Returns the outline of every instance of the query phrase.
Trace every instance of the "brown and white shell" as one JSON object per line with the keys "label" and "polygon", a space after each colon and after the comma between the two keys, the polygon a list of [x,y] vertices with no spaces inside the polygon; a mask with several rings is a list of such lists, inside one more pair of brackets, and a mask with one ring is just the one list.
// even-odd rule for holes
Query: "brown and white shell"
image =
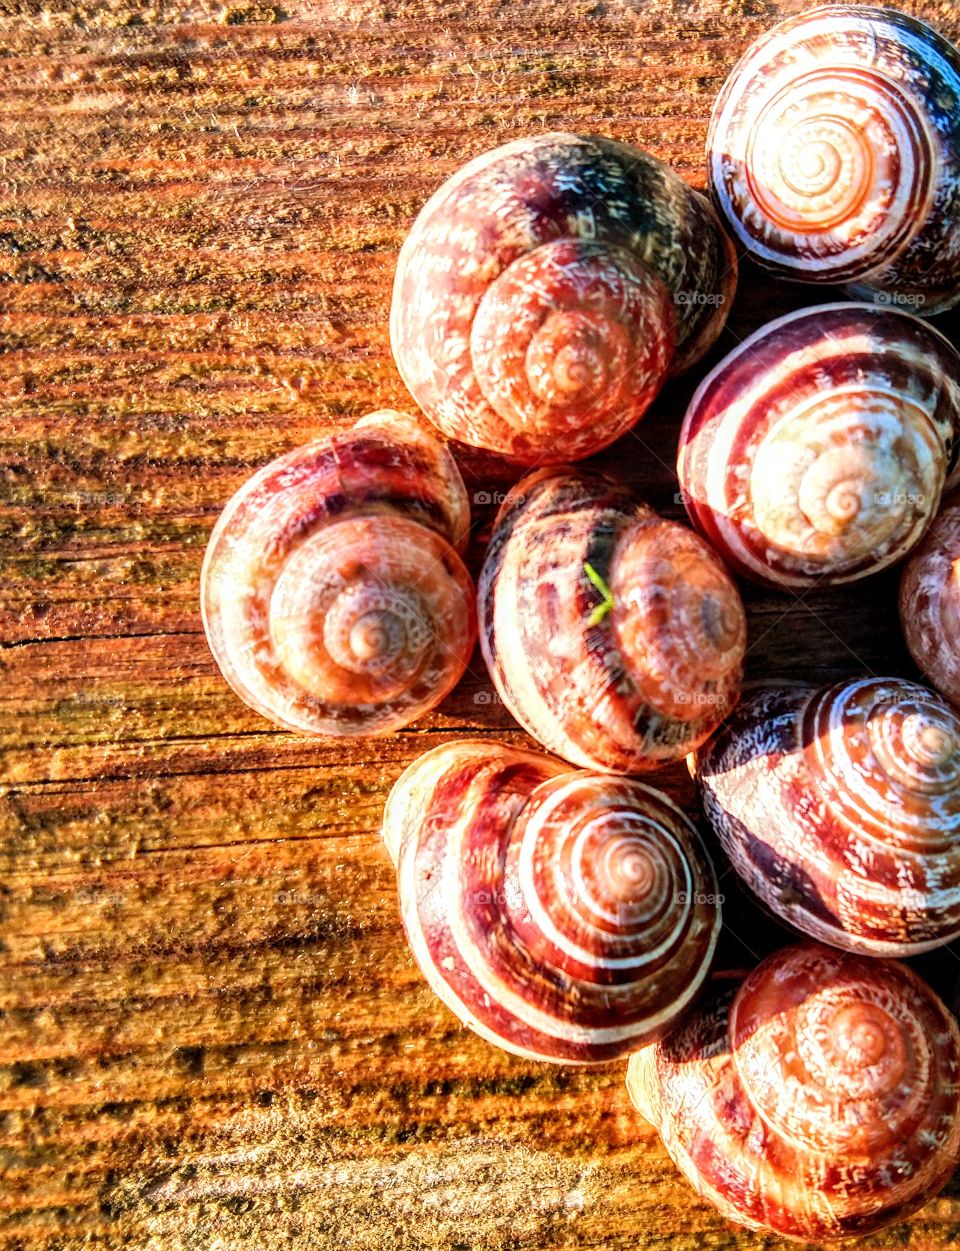
{"label": "brown and white shell", "polygon": [[678,470],[685,506],[694,525],[739,574],[775,587],[800,588],[854,581],[892,564],[911,550],[938,509],[943,491],[960,478],[960,353],[926,323],[906,313],[861,304],[841,303],[804,309],[771,322],[741,343],[706,376],[690,403],[681,431]]}
{"label": "brown and white shell", "polygon": [[760,263],[779,275],[801,281],[846,284],[855,293],[930,315],[960,300],[960,52],[930,27],[899,12],[863,6],[828,5],[783,21],[754,42],[733,70],[715,104],[707,146],[708,174],[715,200],[738,242]]}
{"label": "brown and white shell", "polygon": [[356,736],[397,730],[439,702],[464,673],[475,639],[474,589],[458,551],[465,545],[470,510],[462,480],[449,451],[410,418],[387,410],[364,418],[350,431],[320,438],[272,461],[244,485],[227,504],[210,537],[201,574],[201,605],[208,642],[221,672],[236,693],[255,710],[285,728],[309,734]]}
{"label": "brown and white shell", "polygon": [[745,614],[738,592],[718,559],[700,538],[685,527],[662,518],[609,478],[564,467],[531,473],[509,492],[499,512],[479,581],[478,606],[482,653],[501,698],[519,722],[547,749],[579,766],[635,774],[681,758],[710,734],[737,700],[746,644]]}
{"label": "brown and white shell", "polygon": [[900,587],[900,617],[906,642],[916,663],[930,683],[956,706],[960,707],[960,494],[954,494],[947,501],[920,543],[904,566]]}
{"label": "brown and white shell", "polygon": [[914,955],[960,936],[960,717],[940,696],[915,683],[896,678],[863,678],[817,689],[762,687],[749,691],[716,736],[695,754],[696,776],[706,816],[735,870],[767,909],[803,933],[827,943],[869,955]]}
{"label": "brown and white shell", "polygon": [[709,348],[722,327],[736,283],[736,258],[710,204],[659,161],[624,144],[601,138],[552,132],[517,140],[477,157],[441,186],[420,213],[400,252],[391,308],[391,343],[401,377],[426,415],[449,437],[503,454],[527,465],[581,459],[614,441],[639,420],[670,372],[687,368]]}
{"label": "brown and white shell", "polygon": [[939,1191],[953,1173],[960,1150],[960,1031],[940,999],[906,966],[805,944],[774,953],[749,975],[736,992],[728,992],[677,1026],[668,1036],[630,1057],[627,1079],[629,1094],[642,1115],[656,1127],[671,1158],[698,1192],[733,1222],[813,1243],[870,1233],[907,1217]]}
{"label": "brown and white shell", "polygon": [[694,826],[664,794],[633,780],[575,771],[544,755],[488,741],[467,740],[440,745],[410,765],[392,789],[384,812],[383,835],[397,869],[402,918],[412,953],[433,990],[458,1018],[490,1043],[527,1058],[570,1063],[594,1063],[620,1057],[664,1031],[692,1001],[707,976],[721,924],[714,873]]}

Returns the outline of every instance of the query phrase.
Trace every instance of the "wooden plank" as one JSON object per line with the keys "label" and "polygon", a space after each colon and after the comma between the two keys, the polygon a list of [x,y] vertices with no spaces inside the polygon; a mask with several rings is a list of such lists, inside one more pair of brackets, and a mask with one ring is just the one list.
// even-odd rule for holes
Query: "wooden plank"
{"label": "wooden plank", "polygon": [[[621,1065],[573,1072],[509,1058],[462,1030],[426,989],[403,944],[389,863],[376,834],[384,795],[407,762],[447,737],[477,733],[525,741],[493,693],[479,656],[446,704],[406,732],[363,744],[314,743],[275,731],[232,697],[217,674],[200,631],[196,584],[205,540],[222,503],[255,466],[313,435],[381,406],[410,407],[390,357],[386,324],[395,253],[420,204],[466,158],[513,136],[555,127],[605,133],[649,149],[703,187],[702,146],[712,97],[748,39],[797,5],[735,0],[450,5],[446,0],[288,0],[284,4],[79,2],[0,16],[0,622],[2,797],[0,926],[0,1240],[10,1248],[319,1248],[624,1249],[776,1248],[787,1243],[734,1229],[696,1199],[624,1096]],[[751,676],[828,678],[862,670],[911,672],[896,626],[892,574],[855,589],[794,598],[749,591]],[[680,517],[672,468],[678,423],[696,380],[672,383],[639,429],[602,458],[657,508]],[[869,1247],[947,1248],[960,1240],[960,1179],[942,1197]],[[731,326],[714,357],[768,317],[807,301],[746,267]],[[721,965],[741,968],[783,939],[725,879],[731,919]],[[462,451],[461,462],[476,503],[470,562],[476,568],[507,473],[489,458]],[[933,1],[908,7],[960,37],[960,11]],[[940,990],[953,985],[959,956],[950,950],[922,963]],[[661,780],[692,811],[690,780],[679,766]],[[956,315],[937,323],[956,338]]]}

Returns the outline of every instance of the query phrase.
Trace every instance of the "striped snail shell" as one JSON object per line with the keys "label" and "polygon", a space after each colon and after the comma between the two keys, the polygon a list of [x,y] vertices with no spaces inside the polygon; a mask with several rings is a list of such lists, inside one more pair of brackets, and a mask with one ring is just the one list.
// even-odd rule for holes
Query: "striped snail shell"
{"label": "striped snail shell", "polygon": [[954,494],[945,505],[904,567],[900,588],[900,616],[906,642],[915,661],[929,682],[956,706],[960,707],[960,494]]}
{"label": "striped snail shell", "polygon": [[901,559],[916,543],[939,506],[942,491],[957,480],[960,419],[960,354],[928,324],[908,314],[867,305],[843,303],[804,309],[770,323],[740,344],[705,378],[690,403],[681,431],[678,473],[688,514],[696,527],[738,573],[773,586],[798,588],[854,581]]}
{"label": "striped snail shell", "polygon": [[806,944],[776,952],[754,970],[735,992],[728,992],[629,1059],[627,1087],[635,1106],[657,1129],[670,1156],[698,1192],[732,1221],[801,1241],[817,1242],[874,1232],[909,1215],[939,1191],[953,1172],[960,1150],[960,1031],[939,998],[906,966]]}
{"label": "striped snail shell", "polygon": [[360,420],[351,431],[320,438],[272,461],[241,487],[227,504],[209,540],[201,577],[201,606],[209,647],[227,682],[248,705],[283,727],[311,735],[354,736],[385,732],[405,725],[443,699],[464,672],[475,638],[474,589],[457,550],[465,545],[470,513],[465,489],[452,457],[436,439],[403,414],[383,410]]}
{"label": "striped snail shell", "polygon": [[478,609],[483,656],[504,703],[530,734],[549,750],[577,765],[616,772],[641,772],[682,757],[709,735],[737,700],[745,650],[745,615],[738,592],[720,562],[701,539],[685,527],[663,519],[608,478],[563,467],[531,473],[509,492],[500,510],[479,580]]}
{"label": "striped snail shell", "polygon": [[408,767],[389,794],[382,832],[397,869],[402,920],[414,956],[431,988],[455,1015],[487,1041],[529,1059],[593,1064],[621,1056],[663,1031],[689,1004],[706,978],[721,924],[714,873],[694,827],[665,795],[636,781],[571,770],[543,755],[486,740],[451,742],[431,750]]}
{"label": "striped snail shell", "polygon": [[709,178],[716,202],[739,243],[760,263],[782,276],[802,281],[846,284],[853,292],[885,302],[902,302],[930,315],[960,300],[960,52],[926,25],[889,9],[829,4],[778,24],[751,46],[730,75],[715,104],[707,146]]}
{"label": "striped snail shell", "polygon": [[736,281],[736,258],[710,204],[659,161],[621,143],[555,132],[518,140],[479,156],[442,185],[420,213],[400,252],[391,308],[391,343],[400,374],[422,410],[447,436],[509,456],[521,463],[552,463],[585,457],[614,441],[641,417],[670,372],[688,367],[708,349],[722,327]]}
{"label": "striped snail shell", "polygon": [[733,867],[769,911],[811,937],[868,955],[907,956],[930,950],[960,935],[960,716],[938,695],[915,683],[896,678],[865,678],[816,689],[759,687],[747,693],[727,723],[696,755],[696,775],[705,813]]}

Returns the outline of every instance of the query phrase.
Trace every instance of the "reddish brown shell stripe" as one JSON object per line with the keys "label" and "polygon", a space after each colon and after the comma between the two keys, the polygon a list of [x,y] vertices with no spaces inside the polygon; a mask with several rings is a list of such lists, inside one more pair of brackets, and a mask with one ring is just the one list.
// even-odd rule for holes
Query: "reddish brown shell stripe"
{"label": "reddish brown shell stripe", "polygon": [[770,323],[739,345],[706,376],[691,401],[681,430],[678,469],[685,506],[695,526],[738,573],[773,586],[800,587],[849,581],[880,570],[905,555],[918,541],[938,507],[944,487],[956,482],[960,449],[960,357],[944,337],[911,315],[865,305],[835,304],[800,310]]}
{"label": "reddish brown shell stripe", "polygon": [[949,1180],[960,1148],[960,1032],[936,996],[911,971],[889,961],[867,960],[812,945],[782,950],[760,965],[735,994],[727,994],[674,1029],[666,1038],[631,1057],[627,1082],[636,1107],[658,1128],[668,1152],[696,1189],[733,1221],[802,1241],[848,1237],[881,1229],[920,1207]]}
{"label": "reddish brown shell stripe", "polygon": [[716,736],[697,753],[696,773],[705,813],[732,865],[768,910],[805,933],[832,944],[870,954],[905,955],[930,950],[960,934],[960,718],[942,699],[919,685],[899,679],[863,679],[814,691],[809,688],[759,688],[750,692]]}
{"label": "reddish brown shell stripe", "polygon": [[362,420],[351,432],[314,441],[269,463],[230,499],[209,540],[201,578],[201,605],[208,642],[223,675],[240,697],[264,716],[291,730],[325,735],[362,735],[399,728],[439,701],[463,674],[475,637],[473,586],[456,548],[464,546],[470,520],[466,492],[453,459],[444,447],[407,417],[386,411]]}
{"label": "reddish brown shell stripe", "polygon": [[414,956],[435,993],[459,1018],[491,1043],[529,1058],[591,1064],[622,1055],[658,1033],[694,998],[707,973],[720,925],[715,880],[694,828],[665,796],[635,781],[570,771],[549,758],[492,743],[468,741],[436,747],[408,768],[392,791],[384,816],[384,837],[396,861],[403,922]]}
{"label": "reddish brown shell stripe", "polygon": [[479,614],[483,655],[502,699],[538,742],[575,764],[621,772],[640,772],[681,757],[710,733],[737,699],[745,642],[745,619],[737,591],[709,549],[690,530],[663,520],[610,480],[565,469],[532,474],[511,490],[500,512],[479,581]]}
{"label": "reddish brown shell stripe", "polygon": [[927,25],[889,9],[829,5],[783,21],[758,39],[738,62],[715,103],[707,145],[709,176],[716,203],[740,244],[772,271],[802,281],[847,282],[854,291],[888,302],[902,301],[917,312],[934,313],[957,302],[960,289],[960,52]]}
{"label": "reddish brown shell stripe", "polygon": [[399,256],[391,309],[391,343],[400,374],[422,410],[447,436],[533,464],[582,458],[611,443],[641,416],[670,372],[687,367],[707,350],[721,329],[735,285],[737,261],[711,207],[668,168],[640,151],[606,139],[558,133],[526,137],[490,151],[470,162],[439,189],[419,214]]}

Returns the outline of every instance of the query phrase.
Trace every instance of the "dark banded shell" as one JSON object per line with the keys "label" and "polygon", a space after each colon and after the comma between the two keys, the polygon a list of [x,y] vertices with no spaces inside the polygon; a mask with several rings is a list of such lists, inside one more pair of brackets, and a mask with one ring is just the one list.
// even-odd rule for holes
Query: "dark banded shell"
{"label": "dark banded shell", "polygon": [[945,505],[904,567],[900,588],[900,615],[904,636],[912,656],[930,683],[956,706],[960,707],[960,495],[954,494]]}
{"label": "dark banded shell", "polygon": [[706,816],[737,873],[772,913],[815,939],[865,954],[906,956],[930,950],[960,935],[960,716],[933,691],[901,679],[866,678],[822,688],[759,688],[747,693],[727,723],[696,755],[696,775]]}
{"label": "dark banded shell", "polygon": [[475,639],[474,587],[457,550],[465,546],[470,511],[462,479],[448,450],[407,416],[386,410],[362,419],[351,431],[318,439],[267,464],[229,500],[209,540],[201,576],[201,606],[208,643],[224,677],[244,702],[282,727],[311,735],[354,736],[386,732],[404,726],[440,701],[464,673]]}
{"label": "dark banded shell", "polygon": [[391,344],[400,374],[422,410],[447,436],[533,464],[580,459],[613,442],[640,418],[671,371],[687,368],[707,350],[721,329],[736,283],[736,259],[711,206],[663,164],[637,150],[610,140],[555,132],[517,140],[477,157],[444,183],[419,214],[399,256],[391,312]]}
{"label": "dark banded shell", "polygon": [[527,1058],[572,1063],[595,1063],[623,1056],[663,1031],[690,1004],[706,977],[721,924],[714,873],[694,827],[666,796],[636,781],[569,770],[552,758],[488,741],[452,742],[433,749],[407,768],[390,793],[382,833],[396,865],[402,918],[413,955],[436,995],[467,1025],[493,1044]]}
{"label": "dark banded shell", "polygon": [[930,315],[960,300],[960,51],[925,24],[889,9],[829,4],[780,23],[755,42],[736,65],[716,101],[707,146],[709,178],[716,202],[739,243],[760,263],[782,276],[805,282],[844,283],[855,293]]}
{"label": "dark banded shell", "polygon": [[482,652],[498,691],[513,715],[544,747],[577,765],[616,772],[641,772],[681,758],[710,734],[737,700],[746,640],[745,616],[737,590],[711,550],[686,527],[664,520],[607,477],[561,468],[531,473],[509,492],[499,514],[479,582],[479,614]]}
{"label": "dark banded shell", "polygon": [[803,309],[772,322],[739,345],[706,377],[691,401],[681,431],[678,470],[685,506],[694,525],[738,573],[775,587],[799,588],[847,582],[869,575],[902,558],[915,545],[938,508],[944,488],[958,480],[960,412],[960,356],[944,337],[910,314],[846,303]]}
{"label": "dark banded shell", "polygon": [[960,1031],[936,995],[908,968],[889,960],[871,960],[808,943],[770,955],[742,984],[676,1027],[668,1036],[631,1057],[626,1080],[630,1096],[643,1116],[657,1128],[672,1159],[696,1189],[730,1220],[804,1242],[817,1242],[870,1233],[904,1218],[934,1196],[951,1176],[960,1152]]}

